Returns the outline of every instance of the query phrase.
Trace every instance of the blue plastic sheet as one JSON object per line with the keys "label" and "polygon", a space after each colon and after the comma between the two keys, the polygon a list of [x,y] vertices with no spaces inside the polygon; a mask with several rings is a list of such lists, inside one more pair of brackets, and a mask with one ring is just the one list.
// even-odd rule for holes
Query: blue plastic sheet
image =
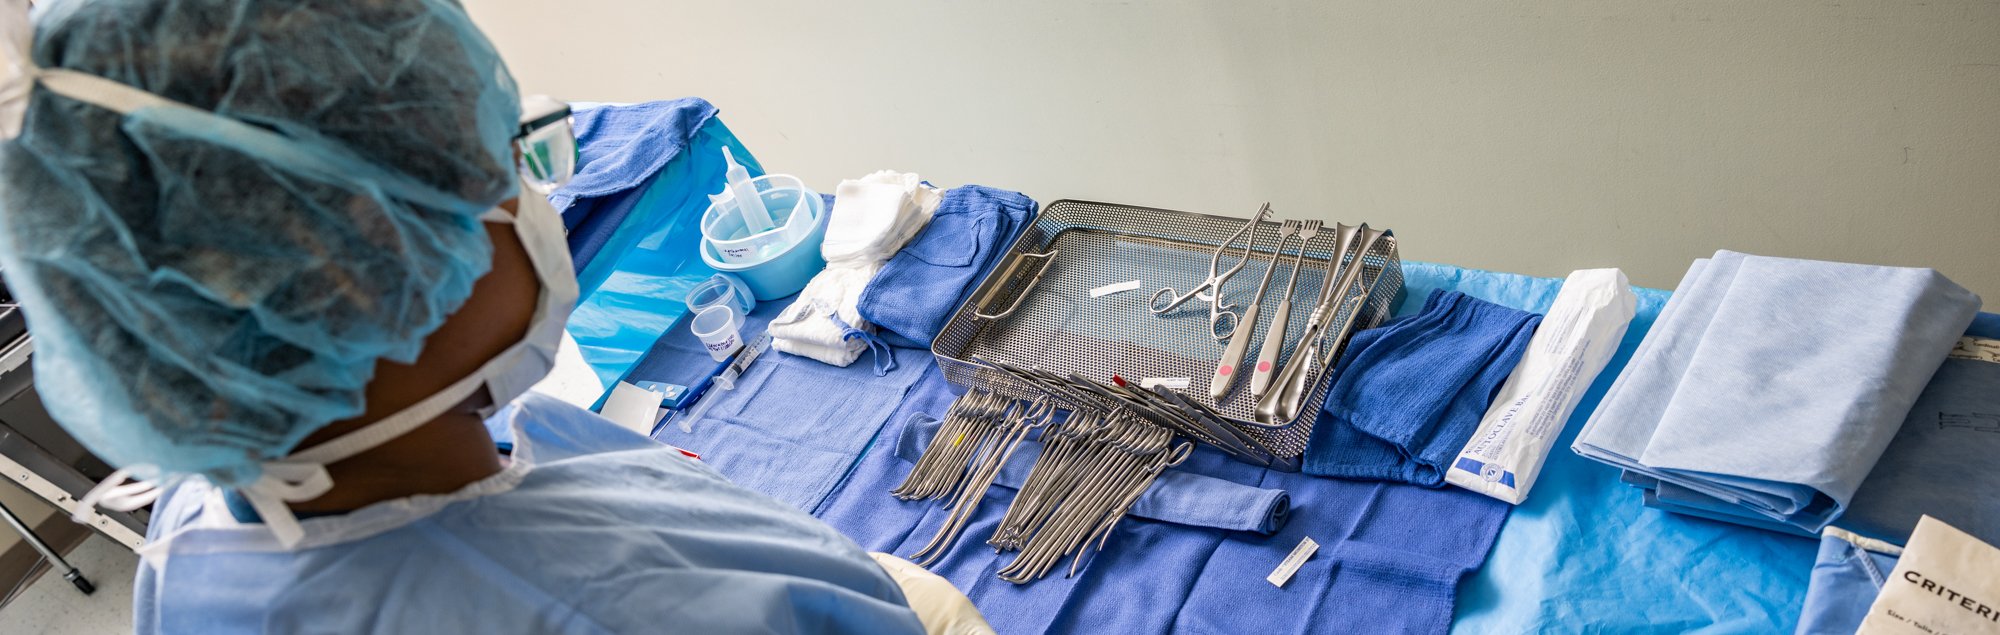
{"label": "blue plastic sheet", "polygon": [[764,170],[714,113],[715,109],[699,99],[596,107],[577,113],[582,161],[578,178],[552,197],[563,209],[582,296],[567,325],[583,355],[607,389],[687,310],[683,300],[690,289],[715,273],[699,256],[699,219],[708,205],[707,194],[721,191],[726,169],[720,151],[725,146],[756,177]]}

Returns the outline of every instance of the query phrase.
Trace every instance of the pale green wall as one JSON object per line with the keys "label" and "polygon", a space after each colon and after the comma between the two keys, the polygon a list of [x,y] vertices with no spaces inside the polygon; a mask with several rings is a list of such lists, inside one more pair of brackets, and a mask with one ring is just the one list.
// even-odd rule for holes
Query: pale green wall
{"label": "pale green wall", "polygon": [[1244,2],[883,2],[579,0],[467,0],[472,13],[497,43],[524,89],[571,100],[638,101],[694,95],[708,98],[766,166],[824,188],[881,168],[914,171],[941,185],[976,183],[1021,190],[1040,200],[1086,198],[1243,216],[1268,199],[1281,214],[1393,227],[1408,258],[1552,277],[1585,267],[1622,266],[1637,284],[1671,288],[1692,259],[1725,248],[1770,255],[1937,268],[2000,306],[2000,3],[1932,2]]}

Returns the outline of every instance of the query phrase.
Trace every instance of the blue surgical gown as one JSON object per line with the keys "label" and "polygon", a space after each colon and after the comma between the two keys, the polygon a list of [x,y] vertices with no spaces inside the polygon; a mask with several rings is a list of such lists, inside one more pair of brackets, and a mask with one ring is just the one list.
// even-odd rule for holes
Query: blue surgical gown
{"label": "blue surgical gown", "polygon": [[182,484],[158,502],[134,590],[137,633],[860,633],[924,633],[898,586],[856,543],[817,519],[761,494],[738,487],[704,464],[566,403],[530,392],[496,416],[505,419],[514,435],[514,462],[505,470],[453,494],[396,499],[339,515],[302,520],[306,539],[288,551],[262,525],[237,522],[216,489],[198,479]]}

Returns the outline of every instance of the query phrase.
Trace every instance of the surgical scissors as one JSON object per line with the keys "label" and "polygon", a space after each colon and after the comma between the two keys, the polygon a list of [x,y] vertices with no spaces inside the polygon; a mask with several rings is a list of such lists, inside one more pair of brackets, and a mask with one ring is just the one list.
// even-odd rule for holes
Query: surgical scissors
{"label": "surgical scissors", "polygon": [[[1193,298],[1201,297],[1211,303],[1209,323],[1212,338],[1218,341],[1230,339],[1242,316],[1231,310],[1237,306],[1224,303],[1223,286],[1250,261],[1254,247],[1257,226],[1271,213],[1270,205],[1267,201],[1245,225],[1218,245],[1212,256],[1208,277],[1185,294],[1178,294],[1170,287],[1161,288],[1150,298],[1149,307],[1156,315],[1170,313]],[[1236,239],[1248,233],[1248,237],[1243,256],[1232,268],[1218,275],[1222,256]],[[1218,330],[1223,315],[1230,316],[1229,329],[1226,333]],[[1162,307],[1160,300],[1163,295],[1170,300]]]}

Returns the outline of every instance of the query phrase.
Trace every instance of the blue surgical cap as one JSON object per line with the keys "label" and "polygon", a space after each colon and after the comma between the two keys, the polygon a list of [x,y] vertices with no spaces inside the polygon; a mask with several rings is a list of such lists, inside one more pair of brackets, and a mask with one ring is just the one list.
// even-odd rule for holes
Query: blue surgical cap
{"label": "blue surgical cap", "polygon": [[[462,305],[490,264],[492,246],[476,216],[517,191],[509,144],[520,113],[516,89],[498,54],[452,0],[68,0],[37,6],[32,57],[39,66],[95,74],[214,114],[153,106],[127,115],[35,88],[20,137],[0,146],[0,269],[30,321],[37,388],[52,416],[98,456],[151,478],[199,473],[222,485],[247,484],[260,474],[259,463],[283,457],[313,430],[364,411],[363,391],[379,359],[414,363],[425,338]],[[237,122],[276,133],[248,135]]]}

